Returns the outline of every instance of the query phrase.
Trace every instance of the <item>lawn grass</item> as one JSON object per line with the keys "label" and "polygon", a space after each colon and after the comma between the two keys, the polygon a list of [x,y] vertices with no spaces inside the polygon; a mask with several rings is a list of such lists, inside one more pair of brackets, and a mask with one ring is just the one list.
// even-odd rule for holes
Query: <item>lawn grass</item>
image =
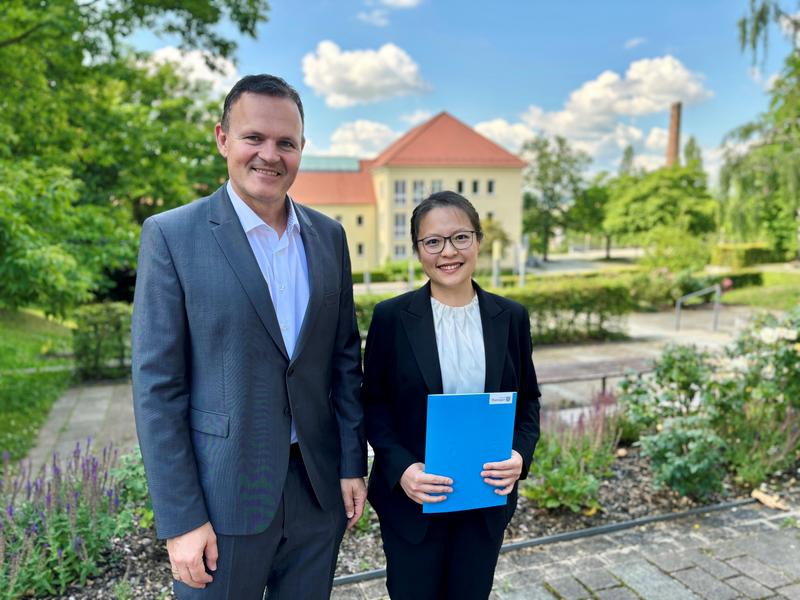
{"label": "lawn grass", "polygon": [[722,303],[729,304],[744,305],[784,311],[791,310],[800,304],[800,272],[764,271],[762,275],[763,279],[763,285],[729,290],[722,296]]}
{"label": "lawn grass", "polygon": [[68,386],[72,376],[71,370],[56,372],[12,372],[19,369],[33,369],[58,365],[72,365],[71,357],[59,355],[69,353],[71,346],[71,330],[62,324],[47,319],[30,311],[2,311],[0,313],[0,416],[0,452],[8,452],[14,461],[25,456],[33,444],[39,429],[44,422],[54,402]]}
{"label": "lawn grass", "polygon": [[0,372],[16,369],[68,363],[71,359],[57,356],[71,351],[71,330],[63,324],[45,318],[30,311],[16,311],[0,310]]}

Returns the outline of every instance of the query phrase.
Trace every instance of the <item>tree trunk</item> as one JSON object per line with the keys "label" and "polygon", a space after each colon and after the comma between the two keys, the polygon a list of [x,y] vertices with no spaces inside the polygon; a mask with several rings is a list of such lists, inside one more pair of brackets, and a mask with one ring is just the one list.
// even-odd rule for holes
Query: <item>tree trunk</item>
{"label": "tree trunk", "polygon": [[605,238],[606,242],[605,249],[606,250],[605,257],[608,260],[612,259],[611,258],[611,253],[610,255],[611,247],[611,235],[606,235]]}

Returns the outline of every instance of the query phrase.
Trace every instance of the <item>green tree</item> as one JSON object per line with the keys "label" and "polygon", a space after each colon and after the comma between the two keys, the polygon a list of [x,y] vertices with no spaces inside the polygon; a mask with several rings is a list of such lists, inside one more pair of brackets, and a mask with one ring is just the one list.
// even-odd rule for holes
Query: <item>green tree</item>
{"label": "green tree", "polygon": [[491,256],[493,241],[499,241],[504,249],[510,243],[510,239],[507,233],[502,227],[498,221],[490,217],[488,217],[482,221],[481,227],[483,232],[483,239],[479,253],[482,256]]}
{"label": "green tree", "polygon": [[714,230],[717,205],[708,192],[705,172],[693,166],[664,168],[645,174],[641,178],[623,181],[611,196],[603,225],[612,235],[642,241],[644,236],[658,227],[676,227],[691,234],[698,235]]}
{"label": "green tree", "polygon": [[0,149],[0,304],[8,307],[34,303],[59,314],[109,285],[109,272],[133,268],[138,237],[136,224],[154,212],[186,202],[218,185],[225,168],[215,150],[211,130],[219,112],[219,99],[211,97],[209,85],[185,81],[170,64],[156,68],[145,54],[135,52],[126,45],[127,36],[141,27],[175,36],[182,48],[203,50],[213,67],[214,57],[230,57],[236,46],[231,36],[220,36],[217,26],[224,20],[239,34],[254,36],[259,22],[265,21],[269,5],[263,0],[189,0],[179,3],[162,0],[44,0],[34,3],[23,0],[6,0],[0,8],[0,132],[5,142]]}
{"label": "green tree", "polygon": [[726,238],[732,241],[765,241],[776,254],[788,257],[793,254],[800,258],[800,120],[800,53],[797,47],[797,34],[800,29],[800,18],[780,2],[769,0],[758,2],[751,0],[747,15],[740,20],[739,29],[742,50],[751,52],[755,61],[759,53],[766,54],[769,28],[774,22],[789,34],[794,47],[785,61],[782,72],[770,91],[771,98],[768,110],[754,121],[738,128],[730,133],[726,141],[730,142],[720,174],[721,200],[721,221]]}
{"label": "green tree", "polygon": [[529,160],[523,176],[525,189],[523,227],[526,232],[532,233],[539,242],[543,260],[547,261],[549,243],[556,227],[566,226],[565,214],[582,189],[584,171],[590,162],[590,158],[586,153],[572,149],[566,139],[557,135],[552,141],[542,135],[524,143],[522,153]]}
{"label": "green tree", "polygon": [[690,136],[684,146],[684,165],[702,170],[703,166],[702,151],[694,136]]}
{"label": "green tree", "polygon": [[634,175],[636,172],[635,163],[635,152],[632,145],[628,145],[624,150],[620,163],[618,173],[620,177]]}
{"label": "green tree", "polygon": [[604,227],[604,220],[607,206],[610,196],[610,179],[607,173],[603,172],[596,176],[586,188],[581,190],[568,210],[566,216],[566,220],[570,230],[593,235],[602,235],[605,239],[606,258],[610,259],[611,235]]}

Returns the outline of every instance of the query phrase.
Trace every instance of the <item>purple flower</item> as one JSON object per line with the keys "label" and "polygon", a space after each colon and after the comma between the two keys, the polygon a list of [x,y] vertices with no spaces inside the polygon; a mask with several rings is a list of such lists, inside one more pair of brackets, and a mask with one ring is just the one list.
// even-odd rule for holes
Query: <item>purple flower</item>
{"label": "purple flower", "polygon": [[76,552],[80,549],[82,542],[81,536],[77,535],[75,538],[73,543],[73,547]]}
{"label": "purple flower", "polygon": [[46,495],[46,506],[49,510],[52,504],[52,496],[51,492],[48,491]]}
{"label": "purple flower", "polygon": [[60,547],[58,547],[57,552],[58,558],[61,559],[63,555],[63,549]]}
{"label": "purple flower", "polygon": [[10,460],[10,453],[8,450],[4,450],[2,454],[2,461],[5,467],[9,464]]}
{"label": "purple flower", "polygon": [[65,508],[67,514],[68,516],[71,512],[71,504],[68,502],[67,501]]}
{"label": "purple flower", "polygon": [[14,514],[14,509],[13,505],[9,503],[6,510],[8,517],[13,520]]}

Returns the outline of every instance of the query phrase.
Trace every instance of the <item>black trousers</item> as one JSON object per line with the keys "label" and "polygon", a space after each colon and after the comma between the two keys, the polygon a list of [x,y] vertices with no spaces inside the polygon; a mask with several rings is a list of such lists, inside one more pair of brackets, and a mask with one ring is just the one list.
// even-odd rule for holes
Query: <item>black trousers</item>
{"label": "black trousers", "polygon": [[399,535],[387,523],[381,523],[381,531],[387,563],[387,589],[392,600],[486,600],[492,589],[494,574],[503,537],[503,531],[489,532],[485,518],[480,509],[432,515],[426,535],[420,543],[412,544]]}
{"label": "black trousers", "polygon": [[173,588],[178,600],[262,600],[266,587],[268,600],[327,600],[330,595],[339,547],[347,521],[343,506],[330,511],[324,511],[317,502],[296,443],[292,448],[281,504],[272,522],[266,530],[255,535],[241,536],[217,535],[219,555],[217,571],[212,573],[215,580],[204,589],[194,589],[180,582],[175,582]]}

